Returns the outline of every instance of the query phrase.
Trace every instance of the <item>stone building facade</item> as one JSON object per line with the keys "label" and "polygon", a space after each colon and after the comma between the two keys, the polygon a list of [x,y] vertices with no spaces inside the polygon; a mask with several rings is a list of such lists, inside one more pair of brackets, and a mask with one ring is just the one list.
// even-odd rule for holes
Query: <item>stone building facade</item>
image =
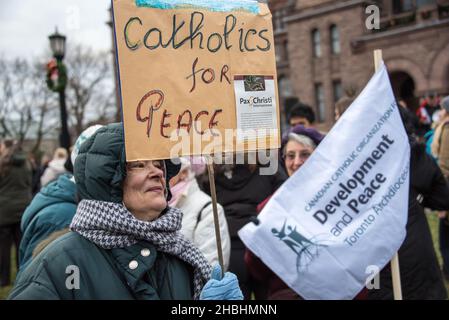
{"label": "stone building facade", "polygon": [[[414,109],[418,106],[420,97],[430,93],[443,95],[449,93],[449,0],[383,0],[375,1],[353,0],[271,0],[269,4],[272,11],[278,67],[278,77],[282,108],[282,122],[285,123],[288,110],[295,98],[310,105],[315,109],[318,120],[318,129],[327,130],[334,122],[334,104],[346,92],[359,93],[374,72],[373,50],[382,48],[384,60],[387,66],[396,96],[403,99]],[[374,11],[366,11],[369,5],[375,5]],[[379,20],[373,20],[379,8]]]}

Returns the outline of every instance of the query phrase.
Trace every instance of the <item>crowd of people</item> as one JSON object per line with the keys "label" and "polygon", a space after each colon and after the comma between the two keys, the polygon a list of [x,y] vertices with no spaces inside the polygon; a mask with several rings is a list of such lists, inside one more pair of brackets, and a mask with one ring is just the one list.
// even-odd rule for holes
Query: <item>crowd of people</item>
{"label": "crowd of people", "polygon": [[[236,233],[247,223],[258,223],[257,216],[276,190],[306,162],[325,136],[315,128],[315,116],[312,107],[299,103],[289,113],[289,130],[282,135],[278,171],[271,175],[260,175],[260,164],[236,164],[214,165],[214,174],[223,263],[220,267],[215,237],[213,206],[205,160],[200,157],[181,157],[178,162],[167,160],[126,162],[123,127],[121,123],[90,127],[81,134],[70,151],[58,148],[43,168],[29,161],[21,146],[6,138],[0,146],[0,286],[11,285],[11,247],[15,246],[18,271],[9,299],[258,299],[287,299],[302,300],[300,296],[244,245]],[[425,98],[415,113],[402,101],[398,101],[398,106],[411,146],[410,187],[406,238],[399,251],[404,299],[447,299],[444,277],[449,280],[449,97],[430,100]],[[391,271],[388,265],[380,273],[381,289],[372,290],[363,289],[355,299],[392,299]],[[439,245],[444,264],[439,266],[424,208],[436,211],[439,217]],[[346,97],[335,105],[335,120],[340,117],[355,99]],[[69,271],[74,273],[73,282],[67,283]],[[67,270],[67,266],[76,266],[76,270]]]}

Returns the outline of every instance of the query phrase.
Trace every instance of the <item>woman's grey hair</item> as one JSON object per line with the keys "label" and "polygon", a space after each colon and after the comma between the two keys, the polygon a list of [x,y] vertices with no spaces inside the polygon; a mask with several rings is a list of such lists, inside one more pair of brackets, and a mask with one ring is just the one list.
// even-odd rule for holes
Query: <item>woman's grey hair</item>
{"label": "woman's grey hair", "polygon": [[441,102],[441,106],[448,114],[449,112],[449,96],[447,96],[443,98]]}
{"label": "woman's grey hair", "polygon": [[284,147],[284,148],[282,151],[285,156],[286,147],[289,141],[294,141],[304,146],[309,147],[313,150],[316,148],[316,144],[314,143],[312,139],[304,135],[298,134],[291,132],[293,133],[289,133],[288,138],[288,140]]}

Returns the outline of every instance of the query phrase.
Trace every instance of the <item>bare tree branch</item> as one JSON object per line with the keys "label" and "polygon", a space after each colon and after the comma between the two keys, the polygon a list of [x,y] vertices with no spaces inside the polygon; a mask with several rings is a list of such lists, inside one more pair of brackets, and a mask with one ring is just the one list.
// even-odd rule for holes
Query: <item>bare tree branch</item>
{"label": "bare tree branch", "polygon": [[68,75],[69,79],[67,94],[67,98],[72,122],[77,135],[82,132],[86,124],[100,120],[104,121],[104,117],[109,113],[104,110],[115,107],[109,101],[110,92],[113,82],[112,66],[108,63],[110,59],[108,58],[107,53],[94,53],[91,49],[77,45],[70,53],[67,58]]}
{"label": "bare tree branch", "polygon": [[[45,71],[46,58],[31,62],[23,59],[8,59],[0,54],[0,136],[9,136],[22,142],[29,139],[34,140],[33,152],[39,150],[42,140],[49,135],[56,136],[57,129],[61,126],[60,119],[58,95],[47,88],[45,80],[46,70]],[[92,49],[77,45],[68,53],[65,62],[68,73],[68,84],[66,90],[66,99],[68,110],[69,123],[76,135],[80,134],[86,125],[93,123],[109,123],[115,116],[114,81],[108,52],[94,53]]]}
{"label": "bare tree branch", "polygon": [[29,138],[36,138],[35,151],[39,148],[42,138],[44,130],[47,126],[46,117],[55,106],[55,100],[50,98],[50,93],[45,84],[45,70],[44,63],[41,61],[31,64],[27,61],[23,59],[8,60],[0,56],[0,68],[4,71],[0,75],[0,127],[4,135],[8,135],[22,143]]}

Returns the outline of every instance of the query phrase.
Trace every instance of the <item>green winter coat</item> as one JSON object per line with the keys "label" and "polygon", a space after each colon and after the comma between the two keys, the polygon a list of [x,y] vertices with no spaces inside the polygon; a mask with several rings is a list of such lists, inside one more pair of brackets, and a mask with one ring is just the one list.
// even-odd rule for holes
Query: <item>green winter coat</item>
{"label": "green winter coat", "polygon": [[[193,271],[191,266],[178,258],[166,253],[156,251],[155,246],[145,240],[125,248],[103,249],[76,233],[72,232],[55,240],[30,263],[20,274],[10,295],[10,299],[143,299],[185,300],[193,298]],[[126,157],[125,153],[123,123],[109,124],[101,128],[91,137],[82,144],[74,165],[77,190],[81,199],[90,199],[118,203],[122,202],[122,186],[126,173]],[[172,176],[177,174],[180,165],[174,166],[167,160],[167,183]]]}
{"label": "green winter coat", "polygon": [[37,256],[18,278],[9,299],[41,300],[69,299],[82,300],[102,300],[106,299],[123,300],[135,299],[142,300],[189,300],[193,298],[192,273],[190,266],[174,256],[157,251],[152,244],[142,241],[129,247],[106,250],[101,248],[74,232],[70,232],[51,243],[41,254]]}
{"label": "green winter coat", "polygon": [[23,270],[26,265],[30,262],[34,250],[39,243],[49,237],[52,233],[69,227],[77,208],[76,193],[76,184],[70,180],[71,176],[67,174],[59,175],[57,180],[52,182],[47,185],[35,196],[30,204],[26,209],[22,217],[21,225],[22,237],[19,250],[19,269]]}

